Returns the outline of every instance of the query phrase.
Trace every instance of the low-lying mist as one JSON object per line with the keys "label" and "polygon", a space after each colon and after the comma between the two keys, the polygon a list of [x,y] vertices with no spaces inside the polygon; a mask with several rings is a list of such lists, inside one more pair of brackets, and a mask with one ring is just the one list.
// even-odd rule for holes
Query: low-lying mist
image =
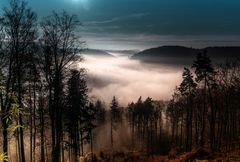
{"label": "low-lying mist", "polygon": [[120,104],[124,106],[133,101],[136,101],[141,95],[144,99],[149,96],[157,100],[165,100],[170,98],[173,93],[175,86],[180,83],[181,79],[182,68],[172,66],[168,65],[156,64],[149,64],[143,63],[137,60],[132,60],[127,57],[110,57],[86,56],[85,54],[83,62],[79,63],[79,66],[87,69],[87,76],[88,86],[90,91],[89,96],[94,99],[95,98],[102,100],[108,103],[111,101],[113,96],[116,96]]}

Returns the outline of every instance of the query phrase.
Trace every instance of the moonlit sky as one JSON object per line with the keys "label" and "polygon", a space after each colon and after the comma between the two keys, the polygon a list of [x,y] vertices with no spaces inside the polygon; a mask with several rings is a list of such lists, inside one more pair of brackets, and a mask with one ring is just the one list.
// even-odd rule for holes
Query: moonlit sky
{"label": "moonlit sky", "polygon": [[[240,0],[28,0],[29,4],[38,14],[40,19],[43,17],[48,15],[53,10],[59,11],[64,10],[78,15],[83,25],[81,32],[82,37],[86,41],[89,48],[110,49],[143,49],[163,45],[181,45],[199,47],[221,45],[240,45],[240,23],[239,19],[240,13]],[[6,6],[9,0],[0,0],[0,7]]]}

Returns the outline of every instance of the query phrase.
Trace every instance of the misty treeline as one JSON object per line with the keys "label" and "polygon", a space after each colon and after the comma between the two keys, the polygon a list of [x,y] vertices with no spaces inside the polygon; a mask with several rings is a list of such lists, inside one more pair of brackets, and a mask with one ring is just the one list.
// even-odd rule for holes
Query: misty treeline
{"label": "misty treeline", "polygon": [[150,155],[155,154],[175,153],[180,152],[188,152],[200,148],[205,148],[213,152],[229,152],[240,149],[240,97],[240,63],[238,59],[219,64],[214,65],[208,56],[206,51],[203,51],[197,55],[191,67],[183,69],[182,77],[182,81],[180,85],[176,87],[174,93],[169,101],[154,101],[150,98],[148,98],[143,102],[141,98],[135,103],[129,104],[127,108],[127,114],[132,136],[131,141],[132,139],[131,145],[133,149],[141,147],[140,148]]}
{"label": "misty treeline", "polygon": [[171,125],[171,141],[173,147],[177,147],[184,150],[189,151],[194,148],[203,147],[210,149],[212,151],[232,151],[240,148],[240,97],[240,64],[238,59],[231,61],[226,61],[226,63],[218,65],[213,65],[211,60],[207,55],[206,51],[198,54],[191,68],[185,68],[182,75],[183,81],[176,89],[174,94],[167,107],[166,113]]}

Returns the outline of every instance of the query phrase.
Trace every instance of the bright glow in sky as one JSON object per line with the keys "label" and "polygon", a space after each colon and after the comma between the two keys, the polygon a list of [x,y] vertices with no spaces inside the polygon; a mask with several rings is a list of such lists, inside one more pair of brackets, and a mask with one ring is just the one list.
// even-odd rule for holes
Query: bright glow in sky
{"label": "bright glow in sky", "polygon": [[81,5],[84,9],[89,10],[90,4],[90,0],[72,0],[73,3],[75,3],[75,5]]}

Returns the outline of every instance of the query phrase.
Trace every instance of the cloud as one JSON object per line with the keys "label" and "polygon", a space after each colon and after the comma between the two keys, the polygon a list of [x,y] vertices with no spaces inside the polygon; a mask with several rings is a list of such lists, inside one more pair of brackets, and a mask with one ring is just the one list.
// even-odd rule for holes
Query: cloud
{"label": "cloud", "polygon": [[115,17],[111,19],[98,21],[89,21],[84,23],[84,25],[92,25],[107,24],[112,23],[125,20],[139,18],[144,17],[149,15],[149,13],[134,13],[134,14],[123,16]]}
{"label": "cloud", "polygon": [[135,101],[141,96],[144,98],[148,97],[148,96],[158,100],[165,100],[170,98],[174,90],[175,86],[179,84],[181,80],[181,69],[173,67],[169,67],[162,65],[157,65],[145,64],[135,60],[130,60],[126,57],[108,58],[98,58],[91,56],[85,56],[85,62],[79,64],[79,67],[84,67],[87,69],[88,77],[88,84],[90,91],[89,96],[100,99],[105,101],[109,104],[113,96],[116,96],[121,104],[125,106],[130,102]]}

